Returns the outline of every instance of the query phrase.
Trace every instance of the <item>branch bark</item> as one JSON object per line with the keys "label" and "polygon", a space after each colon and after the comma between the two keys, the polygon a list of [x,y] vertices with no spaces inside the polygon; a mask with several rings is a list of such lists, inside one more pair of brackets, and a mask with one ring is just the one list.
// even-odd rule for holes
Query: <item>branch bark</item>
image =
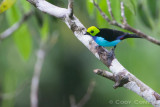
{"label": "branch bark", "polygon": [[[107,57],[109,56],[109,51],[102,47],[98,47],[98,46],[94,41],[89,35],[84,35],[84,34],[86,31],[86,29],[74,14],[72,18],[70,18],[70,10],[65,8],[61,8],[54,5],[44,0],[28,0],[28,1],[40,10],[44,12],[60,19],[62,19],[73,32],[74,34],[87,48],[100,60],[110,69],[114,76],[116,81],[115,88],[118,87],[123,86],[128,89],[131,90],[141,96],[146,100],[152,104],[154,106],[159,107],[160,105],[160,95],[157,93],[152,89],[146,85],[133,75],[124,68],[118,61],[113,54],[111,57]],[[117,23],[115,23],[119,26],[122,26]],[[111,23],[113,23],[112,21]]]}

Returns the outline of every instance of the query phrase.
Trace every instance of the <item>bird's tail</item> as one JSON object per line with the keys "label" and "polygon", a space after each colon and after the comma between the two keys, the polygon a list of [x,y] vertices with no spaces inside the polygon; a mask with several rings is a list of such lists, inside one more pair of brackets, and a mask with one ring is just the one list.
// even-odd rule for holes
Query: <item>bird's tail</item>
{"label": "bird's tail", "polygon": [[130,38],[143,38],[135,34],[128,34],[126,35],[125,35],[123,39]]}

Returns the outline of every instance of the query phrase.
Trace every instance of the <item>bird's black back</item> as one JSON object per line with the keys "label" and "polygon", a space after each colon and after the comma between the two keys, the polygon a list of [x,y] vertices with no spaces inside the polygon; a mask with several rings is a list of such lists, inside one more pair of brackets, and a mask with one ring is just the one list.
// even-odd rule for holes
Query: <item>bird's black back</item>
{"label": "bird's black back", "polygon": [[101,29],[100,30],[100,31],[96,36],[102,37],[108,41],[113,41],[121,38],[118,37],[123,36],[125,37],[122,37],[121,41],[122,40],[128,38],[142,38],[140,37],[135,34],[131,34],[116,30],[104,28],[103,28]]}
{"label": "bird's black back", "polygon": [[119,36],[125,35],[127,34],[121,31],[111,29],[103,28],[101,29],[100,30],[100,31],[96,36],[102,37],[109,41],[113,41],[117,39]]}

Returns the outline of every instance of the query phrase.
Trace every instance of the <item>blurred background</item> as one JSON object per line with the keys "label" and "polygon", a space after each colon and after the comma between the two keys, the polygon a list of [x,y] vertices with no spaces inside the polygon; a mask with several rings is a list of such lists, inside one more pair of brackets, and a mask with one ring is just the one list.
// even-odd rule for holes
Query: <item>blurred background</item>
{"label": "blurred background", "polygon": [[[12,3],[6,0],[8,6],[7,10],[2,12],[4,4],[1,0],[0,10],[0,34],[4,31],[20,20],[24,14],[32,10],[34,13],[30,16],[28,20],[23,23],[20,28],[7,38],[0,41],[0,107],[30,107],[30,94],[31,82],[34,71],[35,64],[37,60],[37,51],[41,46],[41,44],[45,44],[45,50],[46,54],[44,60],[40,76],[40,80],[38,96],[39,102],[39,107],[70,107],[69,95],[74,95],[77,103],[79,102],[86,93],[88,87],[92,80],[96,83],[89,101],[82,107],[153,107],[142,98],[136,94],[124,88],[113,89],[113,82],[93,73],[93,70],[98,68],[108,70],[108,68],[101,63],[73,34],[71,30],[60,20],[41,12],[31,5],[25,0],[13,0]],[[159,82],[160,70],[160,47],[144,39],[130,39],[122,42],[117,46],[115,53],[117,58],[121,64],[138,78],[157,92],[160,93],[160,86]],[[142,31],[143,32],[160,40],[160,0],[123,0],[125,5],[125,14],[127,18],[127,22],[133,27]],[[101,16],[90,0],[74,0],[74,13],[85,26],[86,27],[94,25],[100,28],[109,28],[126,31],[117,27],[109,25]],[[120,7],[120,0],[110,0],[114,15],[116,20],[121,24]],[[50,2],[61,7],[67,7],[68,3],[68,0],[47,0]],[[105,13],[109,16],[106,0],[97,0],[97,2]]]}

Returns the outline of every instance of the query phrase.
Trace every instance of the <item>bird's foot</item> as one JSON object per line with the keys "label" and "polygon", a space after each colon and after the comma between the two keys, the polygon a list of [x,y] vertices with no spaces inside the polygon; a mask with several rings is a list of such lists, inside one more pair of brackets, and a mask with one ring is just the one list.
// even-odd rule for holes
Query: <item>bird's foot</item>
{"label": "bird's foot", "polygon": [[108,52],[107,56],[108,58],[112,58],[114,55],[114,50],[113,52],[112,50]]}
{"label": "bird's foot", "polygon": [[101,50],[105,50],[108,54],[107,53],[107,58],[111,58],[114,57],[115,53],[114,53],[116,46],[113,47],[115,48],[113,48],[109,51],[106,49],[101,47],[103,46],[98,46],[100,45],[94,47],[98,50],[98,53],[102,53],[103,51]]}
{"label": "bird's foot", "polygon": [[99,50],[98,51],[98,53],[102,54],[104,51],[107,52],[108,52],[108,50],[102,46],[98,46],[100,45],[96,46],[95,45],[95,49]]}
{"label": "bird's foot", "polygon": [[111,48],[110,52],[109,50],[108,58],[113,57],[115,54],[115,50],[116,46],[112,47],[114,48]]}

